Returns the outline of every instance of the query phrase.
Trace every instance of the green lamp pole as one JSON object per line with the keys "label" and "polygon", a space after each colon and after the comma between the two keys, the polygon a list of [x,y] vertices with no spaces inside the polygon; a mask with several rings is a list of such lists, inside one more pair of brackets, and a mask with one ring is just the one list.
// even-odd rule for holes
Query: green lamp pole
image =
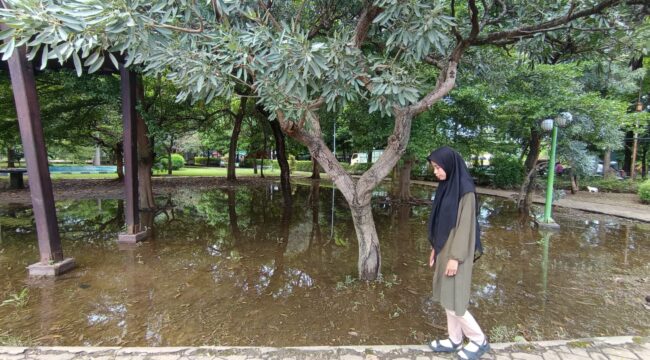
{"label": "green lamp pole", "polygon": [[552,211],[553,193],[555,173],[557,139],[558,127],[563,127],[572,121],[572,115],[567,112],[563,112],[555,119],[547,119],[543,121],[541,125],[544,130],[548,131],[552,131],[551,151],[548,166],[547,168],[548,172],[546,196],[544,216],[541,221],[542,224],[552,225],[557,227],[558,226],[552,218]]}
{"label": "green lamp pole", "polygon": [[[558,127],[553,123],[552,128],[552,134],[551,151],[547,169],[548,173],[546,195],[545,207],[544,216],[541,222],[548,223],[552,223],[555,221],[551,218],[552,212],[553,193],[554,185],[555,170],[556,154],[556,148]],[[552,119],[549,121],[554,122]],[[548,121],[548,119],[544,121]]]}

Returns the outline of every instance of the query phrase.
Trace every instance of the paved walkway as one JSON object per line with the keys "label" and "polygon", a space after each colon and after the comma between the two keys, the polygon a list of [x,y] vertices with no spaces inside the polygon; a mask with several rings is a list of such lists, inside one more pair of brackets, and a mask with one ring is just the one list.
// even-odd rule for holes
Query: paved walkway
{"label": "paved walkway", "polygon": [[[276,359],[341,359],[345,360],[410,359],[420,360],[431,359],[454,359],[452,355],[435,356],[426,346],[418,345],[408,346],[361,346],[273,348],[261,347],[174,347],[146,348],[98,347],[0,347],[0,360],[84,360],[88,359],[101,360],[221,360]],[[650,338],[615,337],[567,341],[552,341],[516,344],[512,343],[493,344],[491,353],[483,355],[482,359],[506,360],[650,360]]]}
{"label": "paved walkway", "polygon": [[[596,201],[586,201],[572,198],[568,196],[553,202],[554,206],[569,208],[590,212],[598,213],[616,216],[634,220],[650,222],[650,205],[636,204],[633,206],[622,201],[619,203],[606,202],[600,203]],[[488,195],[508,198],[513,199],[517,199],[518,193],[513,191],[478,187],[477,192]],[[425,181],[414,181],[411,182],[419,185],[434,186],[438,183]],[[541,196],[536,195],[532,197],[534,203],[545,204],[545,199]]]}

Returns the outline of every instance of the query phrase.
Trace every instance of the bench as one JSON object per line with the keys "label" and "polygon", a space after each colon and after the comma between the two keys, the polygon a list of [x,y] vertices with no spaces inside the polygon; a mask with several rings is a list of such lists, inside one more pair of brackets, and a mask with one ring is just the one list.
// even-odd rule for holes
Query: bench
{"label": "bench", "polygon": [[0,170],[0,174],[9,174],[10,180],[10,184],[9,189],[24,189],[23,174],[27,172],[27,170],[23,168],[5,168]]}

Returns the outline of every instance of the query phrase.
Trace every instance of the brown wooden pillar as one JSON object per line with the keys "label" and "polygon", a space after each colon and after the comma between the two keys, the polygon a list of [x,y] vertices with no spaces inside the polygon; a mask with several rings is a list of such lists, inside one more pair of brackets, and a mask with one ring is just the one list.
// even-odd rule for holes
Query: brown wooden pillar
{"label": "brown wooden pillar", "polygon": [[141,229],[139,218],[138,170],[137,147],[136,99],[136,75],[133,71],[129,71],[123,64],[120,64],[121,87],[121,91],[123,122],[123,147],[125,174],[124,181],[126,233],[118,236],[118,243],[135,243],[145,238],[148,235],[146,229]]}
{"label": "brown wooden pillar", "polygon": [[28,266],[29,274],[36,276],[55,276],[75,267],[74,259],[70,258],[64,259],[58,228],[56,213],[44,139],[35,80],[31,64],[27,62],[24,47],[15,50],[8,61],[20,132],[26,160],[30,192],[35,220],[41,262]]}

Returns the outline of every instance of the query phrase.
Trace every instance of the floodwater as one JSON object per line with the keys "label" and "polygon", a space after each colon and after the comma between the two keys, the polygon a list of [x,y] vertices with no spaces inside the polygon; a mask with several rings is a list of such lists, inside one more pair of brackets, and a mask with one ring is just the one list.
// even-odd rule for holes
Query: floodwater
{"label": "floodwater", "polygon": [[[430,300],[431,272],[427,264],[430,247],[425,236],[429,206],[391,207],[379,200],[385,193],[377,190],[374,213],[381,244],[383,281],[367,283],[357,281],[357,246],[350,214],[341,195],[330,188],[295,184],[291,212],[283,208],[283,198],[276,184],[204,191],[186,189],[156,200],[164,207],[154,216],[155,237],[134,247],[120,248],[115,241],[123,225],[123,204],[118,200],[58,201],[57,210],[65,255],[75,258],[79,268],[55,280],[29,280],[25,267],[39,259],[31,210],[14,206],[0,206],[0,304],[0,344],[161,346],[200,345],[248,345],[271,346],[386,344],[417,344],[445,334],[445,312]],[[471,311],[493,341],[511,341],[520,337],[531,340],[623,335],[649,335],[650,311],[644,308],[644,297],[650,293],[650,224],[559,208],[553,215],[562,227],[558,233],[543,233],[534,228],[528,218],[520,219],[512,201],[481,196],[481,222],[486,253],[475,265]],[[416,188],[412,191],[423,199],[431,198],[431,188]]]}

